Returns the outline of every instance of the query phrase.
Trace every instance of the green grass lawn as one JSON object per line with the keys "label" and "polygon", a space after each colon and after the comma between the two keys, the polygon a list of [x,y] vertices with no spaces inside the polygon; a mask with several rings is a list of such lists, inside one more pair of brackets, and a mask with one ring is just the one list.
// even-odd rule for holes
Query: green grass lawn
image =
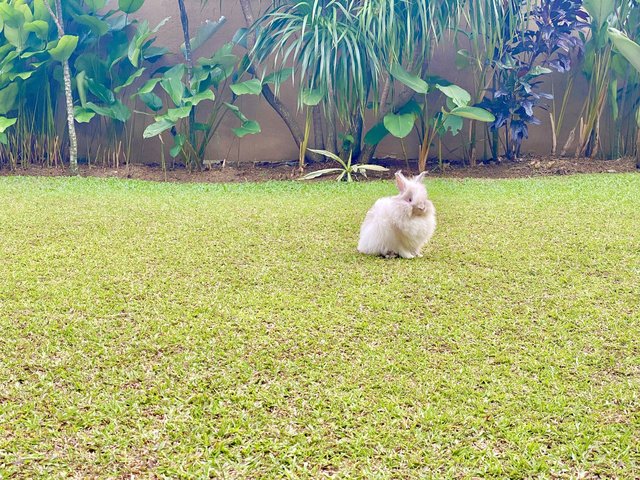
{"label": "green grass lawn", "polygon": [[352,184],[290,182],[223,185],[167,184],[91,179],[0,178],[0,478],[138,477],[255,479],[296,478],[640,478],[640,174],[514,180],[435,180],[428,183],[440,226],[421,260],[387,260],[359,255],[355,250],[360,222],[375,198],[395,192],[391,182]]}

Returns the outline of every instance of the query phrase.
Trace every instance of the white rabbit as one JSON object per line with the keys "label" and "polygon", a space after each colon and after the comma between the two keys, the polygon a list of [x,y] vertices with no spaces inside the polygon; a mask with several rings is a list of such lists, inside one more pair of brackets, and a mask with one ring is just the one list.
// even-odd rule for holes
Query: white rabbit
{"label": "white rabbit", "polygon": [[433,203],[428,199],[426,189],[423,183],[425,172],[411,179],[407,179],[399,170],[395,175],[396,183],[400,193],[392,197],[385,197],[377,200],[368,212],[361,227],[358,249],[359,253],[378,255],[389,257],[398,256],[408,258],[420,257],[422,248],[432,236],[436,227],[436,212]]}

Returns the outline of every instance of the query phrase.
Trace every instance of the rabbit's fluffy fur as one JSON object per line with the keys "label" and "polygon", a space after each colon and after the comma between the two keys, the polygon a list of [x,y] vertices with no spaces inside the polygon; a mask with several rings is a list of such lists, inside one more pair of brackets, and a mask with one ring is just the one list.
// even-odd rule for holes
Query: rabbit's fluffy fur
{"label": "rabbit's fluffy fur", "polygon": [[395,174],[396,184],[400,193],[392,197],[385,197],[377,200],[367,214],[361,227],[358,251],[365,254],[381,255],[387,257],[399,256],[405,258],[412,258],[421,256],[421,250],[433,235],[436,227],[436,212],[433,203],[428,199],[426,189],[423,183],[425,173],[410,179],[404,176],[400,170]]}

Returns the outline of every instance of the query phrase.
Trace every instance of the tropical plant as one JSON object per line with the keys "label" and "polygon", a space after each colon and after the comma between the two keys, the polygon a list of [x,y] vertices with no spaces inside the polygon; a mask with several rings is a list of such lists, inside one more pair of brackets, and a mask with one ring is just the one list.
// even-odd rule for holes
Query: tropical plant
{"label": "tropical plant", "polygon": [[[472,103],[479,103],[484,97],[486,93],[495,83],[495,78],[500,73],[493,62],[495,58],[502,58],[509,43],[518,33],[526,29],[528,18],[528,12],[521,1],[468,0],[462,12],[465,28],[458,27],[456,30],[455,43],[458,49],[456,55],[455,64],[458,69],[469,71],[473,80]],[[476,165],[478,154],[478,142],[480,138],[479,126],[476,121],[471,120],[467,139],[461,136],[464,156],[472,166]],[[485,140],[485,150],[483,156],[487,157]]]}
{"label": "tropical plant", "polygon": [[[103,162],[111,162],[115,168],[119,166],[121,155],[128,162],[135,126],[131,121],[132,116],[128,92],[134,90],[150,66],[162,58],[168,52],[166,48],[155,46],[159,29],[167,22],[168,18],[159,23],[155,28],[151,28],[146,20],[139,21],[130,16],[142,6],[142,2],[121,2],[121,10],[99,13],[105,2],[101,0],[96,3],[88,2],[84,13],[76,16],[72,27],[81,39],[74,58],[73,67],[79,102],[75,109],[77,123],[89,123],[92,130],[99,131],[100,143],[94,154],[92,145],[87,146],[87,156],[103,156]],[[123,136],[127,143],[126,148],[122,148]]]}
{"label": "tropical plant", "polygon": [[[634,140],[640,136],[640,126],[637,121],[640,107],[640,72],[633,66],[639,61],[634,59],[633,51],[640,40],[640,5],[627,17],[627,21],[618,25],[625,30],[609,28],[609,37],[614,44],[611,66],[611,77],[608,98],[610,116],[611,120],[605,123],[606,132],[605,137],[610,142],[603,142],[606,149],[604,155],[610,158],[617,158],[628,155],[638,155],[638,142]],[[620,31],[620,38],[615,34]]]}
{"label": "tropical plant", "polygon": [[[68,60],[76,47],[78,39],[72,35],[65,35],[60,2],[52,6],[44,0],[37,0],[30,2],[0,2],[0,144],[5,145],[0,150],[0,162],[8,160],[13,168],[31,159],[34,152],[47,153],[50,159],[57,150],[58,140],[44,139],[30,141],[32,130],[43,129],[51,133],[55,131],[52,125],[57,102],[57,89],[52,89],[49,83],[50,78],[58,78],[63,84],[68,107],[71,97]],[[70,142],[71,167],[73,172],[77,169],[75,133],[73,121],[73,109],[67,108]],[[16,138],[19,133],[28,133],[24,139]],[[7,130],[15,125],[18,131]],[[55,19],[56,27],[51,28]],[[56,75],[61,69],[64,73]]]}
{"label": "tropical plant", "polygon": [[49,165],[65,155],[58,133],[58,93],[63,86],[70,147],[68,151],[71,171],[77,171],[77,156],[76,123],[87,123],[97,116],[110,126],[111,136],[106,135],[114,144],[120,142],[121,128],[129,119],[131,112],[123,102],[125,89],[133,84],[146,71],[142,63],[160,58],[165,50],[153,46],[155,31],[150,31],[146,22],[139,23],[129,16],[142,6],[144,1],[120,2],[120,9],[99,13],[107,3],[103,0],[81,2],[74,0],[55,1],[50,4],[45,0],[34,0],[25,2],[0,3],[0,17],[4,25],[2,39],[7,40],[0,47],[7,54],[0,62],[1,70],[14,73],[0,78],[0,111],[3,116],[13,110],[18,116],[15,135],[8,137],[6,130],[0,140],[11,145],[3,151],[16,166],[18,158],[24,165],[38,156]]}
{"label": "tropical plant", "polygon": [[[621,29],[636,39],[640,36],[640,5],[637,0],[584,0],[584,7],[590,15],[591,19],[589,34],[585,39],[585,61],[583,67],[583,72],[589,83],[589,92],[585,97],[580,116],[576,126],[573,131],[577,141],[576,156],[594,156],[600,152],[605,156],[619,156],[625,149],[626,142],[623,137],[630,137],[631,131],[623,132],[625,126],[636,123],[628,121],[635,113],[635,104],[627,102],[629,94],[636,90],[640,81],[638,74],[630,70],[619,55],[614,49],[608,32],[609,28]],[[603,115],[609,103],[613,124],[613,128],[610,136],[614,138],[611,152],[604,151],[601,139],[601,130],[604,125]]]}
{"label": "tropical plant", "polygon": [[[296,117],[282,101],[277,97],[277,84],[275,93],[268,83],[263,82],[261,94],[272,108],[280,117],[287,127],[293,139],[301,153],[302,159],[300,162],[303,166],[305,159],[312,162],[319,161],[322,157],[307,150],[309,136],[310,120],[307,120],[304,130],[297,121]],[[250,51],[254,50],[256,37],[255,30],[256,22],[251,0],[239,0],[245,22],[246,28],[239,30],[240,34],[238,44]],[[259,64],[253,61],[253,57],[247,56],[247,72],[257,78],[264,78],[264,73],[260,71]],[[320,139],[322,134],[317,127],[320,126],[321,120],[314,121],[316,138]],[[317,119],[320,113],[318,109],[313,109],[313,116]],[[327,141],[331,144],[335,143],[330,136]],[[202,0],[205,4],[208,0]],[[329,136],[333,132],[329,131]]]}
{"label": "tropical plant", "polygon": [[311,172],[301,177],[301,180],[307,180],[317,178],[321,176],[338,173],[336,180],[351,182],[358,179],[356,178],[360,175],[367,178],[367,171],[374,171],[383,172],[389,170],[381,165],[352,163],[352,150],[349,150],[346,160],[331,152],[324,150],[312,150],[313,152],[327,157],[337,162],[339,167],[323,169]]}
{"label": "tropical plant", "polygon": [[[608,33],[609,37],[613,43],[617,51],[640,73],[640,45],[632,40],[623,32],[609,26]],[[637,128],[636,137],[636,164],[637,168],[640,168],[640,95],[636,94],[636,112],[635,116]]]}
{"label": "tropical plant", "polygon": [[[450,84],[442,85],[437,83],[434,87],[446,96],[446,104],[433,118],[428,119],[426,107],[423,113],[423,124],[419,160],[419,168],[421,172],[425,170],[430,148],[437,134],[439,138],[438,145],[438,160],[440,169],[443,169],[442,143],[441,139],[449,131],[454,137],[462,128],[464,119],[488,123],[495,122],[495,116],[489,111],[479,107],[471,106],[471,94],[457,85]],[[429,134],[429,124],[432,129]],[[424,121],[425,117],[428,121]]]}
{"label": "tropical plant", "polygon": [[517,32],[506,44],[500,56],[493,59],[492,66],[498,73],[495,79],[495,87],[490,89],[491,95],[484,98],[480,105],[493,113],[496,118],[490,127],[495,133],[491,146],[494,159],[498,157],[498,131],[504,127],[505,156],[510,160],[519,156],[522,142],[528,137],[528,126],[540,124],[540,120],[533,114],[536,107],[544,107],[543,101],[552,99],[553,95],[538,90],[541,84],[540,77],[553,71],[563,73],[571,70],[571,57],[582,53],[583,41],[574,34],[588,25],[585,22],[588,16],[581,8],[582,0],[542,0],[540,4],[531,9],[527,17],[537,25],[535,29],[530,28]]}
{"label": "tropical plant", "polygon": [[363,144],[365,116],[368,110],[372,110],[375,126],[381,123],[387,114],[399,112],[414,96],[415,90],[398,79],[414,77],[420,78],[425,75],[434,44],[438,42],[447,28],[457,23],[462,2],[458,0],[435,2],[402,0],[394,2],[383,0],[282,0],[276,2],[256,24],[257,40],[252,53],[257,62],[264,62],[270,57],[278,68],[294,64],[297,73],[293,76],[299,88],[299,106],[317,106],[312,115],[317,146],[323,145],[344,158],[348,155],[337,142],[340,134],[353,139],[349,144],[353,157],[366,164],[373,156],[377,143]]}
{"label": "tropical plant", "polygon": [[[246,73],[246,64],[232,52],[235,43],[227,43],[210,57],[200,58],[191,70],[182,62],[170,68],[161,75],[150,80],[139,90],[138,95],[147,106],[155,112],[155,122],[147,127],[144,133],[145,138],[157,137],[168,130],[172,131],[173,145],[170,152],[172,157],[181,155],[188,167],[198,169],[202,167],[207,147],[228,111],[233,113],[240,122],[240,126],[232,130],[239,139],[249,134],[256,134],[262,130],[256,121],[248,119],[234,103],[240,95],[258,95],[261,91],[263,82],[256,79],[240,81],[242,76]],[[196,110],[199,104],[206,101],[213,102],[205,120],[201,122],[196,121]],[[167,108],[159,96],[153,92],[159,88],[167,95]],[[277,74],[269,78],[264,78],[264,82],[277,82]],[[228,102],[223,99],[225,94],[232,95]]]}
{"label": "tropical plant", "polygon": [[[396,112],[391,112],[384,116],[383,120],[372,128],[365,137],[365,143],[374,145],[379,143],[389,134],[401,140],[408,136],[420,120],[421,126],[418,130],[420,142],[418,161],[419,172],[425,170],[430,148],[437,135],[440,139],[448,132],[455,136],[461,130],[464,118],[484,122],[493,122],[496,118],[486,110],[471,105],[471,96],[466,90],[443,79],[436,77],[429,77],[430,84],[426,81],[407,73],[394,72],[398,79],[418,93],[425,93],[424,101],[419,103],[413,99]],[[446,103],[435,116],[430,116],[428,107],[431,102],[425,97],[428,91],[439,91],[446,99]],[[441,141],[439,142],[439,162],[442,167]]]}

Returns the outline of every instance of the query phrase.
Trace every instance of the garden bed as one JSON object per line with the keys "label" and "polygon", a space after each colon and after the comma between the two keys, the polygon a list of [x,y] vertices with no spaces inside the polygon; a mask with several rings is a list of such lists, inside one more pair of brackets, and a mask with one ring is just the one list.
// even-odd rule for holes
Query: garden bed
{"label": "garden bed", "polygon": [[[429,164],[430,175],[438,177],[468,178],[520,178],[591,173],[624,173],[636,171],[635,160],[628,157],[615,160],[600,160],[584,158],[529,157],[516,161],[507,161],[483,163],[475,167],[467,167],[457,163],[445,163],[444,172],[440,172],[436,164]],[[300,173],[295,160],[290,162],[247,164],[238,166],[230,165],[205,170],[201,172],[190,172],[183,168],[178,168],[165,171],[158,165],[129,165],[117,169],[98,166],[80,165],[81,176],[89,177],[124,178],[154,181],[165,181],[207,183],[216,182],[243,182],[250,181],[259,182],[273,180],[290,180],[300,178]],[[0,169],[0,175],[65,176],[69,174],[68,169],[33,166],[15,171],[4,168]],[[388,173],[371,173],[370,178],[389,178],[398,168],[415,172],[415,164],[407,168],[403,159],[387,158],[377,161],[391,169]],[[309,166],[308,171],[327,167],[327,163]]]}

